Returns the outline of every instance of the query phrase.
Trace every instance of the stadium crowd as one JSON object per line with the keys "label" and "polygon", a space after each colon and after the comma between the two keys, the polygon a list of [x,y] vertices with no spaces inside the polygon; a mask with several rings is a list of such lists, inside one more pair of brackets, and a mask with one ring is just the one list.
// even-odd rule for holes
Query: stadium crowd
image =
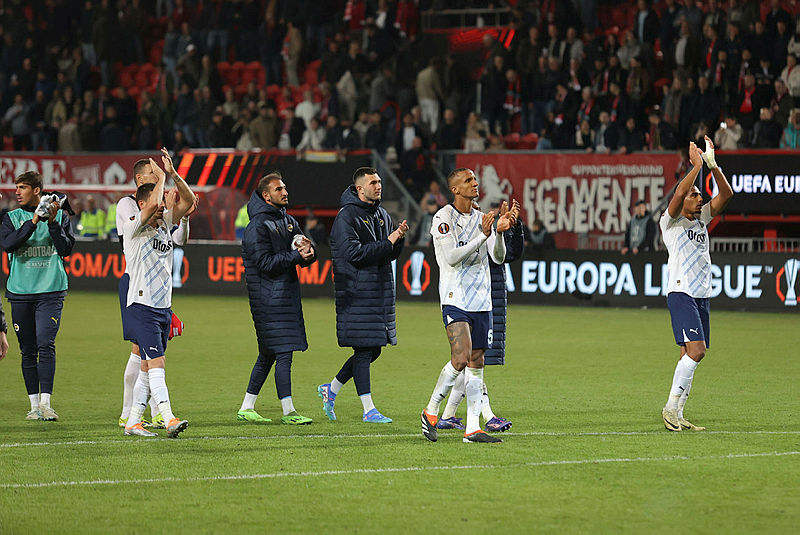
{"label": "stadium crowd", "polygon": [[[479,59],[465,53],[433,56],[420,37],[421,12],[444,7],[502,7],[506,2],[410,0],[235,0],[50,0],[35,2],[4,1],[0,15],[0,116],[7,147],[16,150],[101,151],[148,150],[160,147],[221,147],[311,150],[375,149],[397,159],[404,176],[420,197],[428,185],[435,150],[569,149],[622,154],[647,150],[672,150],[709,133],[720,148],[797,148],[800,141],[800,69],[796,68],[800,45],[800,4],[792,2],[788,11],[780,0],[663,1],[654,6],[647,2],[521,0],[507,2],[512,7],[507,41],[498,39],[500,32],[485,33]],[[470,70],[470,61],[484,66]]]}

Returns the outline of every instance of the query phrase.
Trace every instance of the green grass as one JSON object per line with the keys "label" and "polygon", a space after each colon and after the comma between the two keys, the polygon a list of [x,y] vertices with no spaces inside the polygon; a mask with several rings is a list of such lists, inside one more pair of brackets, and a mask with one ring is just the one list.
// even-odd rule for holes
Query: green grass
{"label": "green grass", "polygon": [[[248,425],[234,421],[257,350],[246,298],[175,296],[175,309],[187,324],[185,335],[169,345],[167,379],[175,412],[192,423],[180,440],[125,438],[116,423],[121,403],[121,378],[129,347],[120,340],[117,301],[113,294],[72,293],[67,300],[58,341],[58,365],[53,405],[62,418],[56,423],[23,421],[28,405],[20,370],[16,337],[10,333],[11,352],[0,364],[0,533],[99,532],[387,532],[499,532],[788,533],[800,526],[800,353],[796,315],[713,312],[712,346],[696,375],[686,415],[709,432],[672,434],[659,421],[677,357],[666,310],[630,310],[510,306],[508,365],[488,368],[486,378],[495,412],[513,420],[514,426],[499,446],[466,445],[455,432],[441,432],[439,443],[427,443],[420,434],[418,417],[450,352],[436,304],[401,304],[397,310],[400,345],[386,349],[372,369],[373,396],[379,409],[395,421],[385,427],[360,423],[360,403],[350,383],[337,399],[338,423],[325,420],[315,386],[329,381],[349,354],[335,344],[333,302],[307,299],[304,304],[311,350],[295,354],[293,376],[295,407],[316,420],[312,426]],[[262,414],[279,421],[280,411],[271,374],[256,407]],[[86,484],[23,488],[13,484],[94,481]]]}

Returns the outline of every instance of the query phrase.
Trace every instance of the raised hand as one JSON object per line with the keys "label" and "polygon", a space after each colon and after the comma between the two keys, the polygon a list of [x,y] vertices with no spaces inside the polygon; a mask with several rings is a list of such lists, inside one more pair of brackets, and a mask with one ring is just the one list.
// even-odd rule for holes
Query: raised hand
{"label": "raised hand", "polygon": [[155,161],[151,158],[149,158],[150,165],[153,173],[154,173],[158,180],[164,180],[166,176],[164,170],[159,167]]}
{"label": "raised hand", "polygon": [[164,164],[164,168],[171,176],[177,173],[174,168],[172,159],[168,152],[166,148],[162,147],[161,151],[162,153],[162,163]]}
{"label": "raised hand", "polygon": [[697,168],[702,167],[703,160],[702,156],[702,152],[697,146],[694,142],[690,142],[689,147],[689,155],[692,166]]}
{"label": "raised hand", "polygon": [[165,196],[165,206],[168,211],[172,210],[177,202],[178,198],[178,194],[177,189],[172,189],[167,192]]}
{"label": "raised hand", "polygon": [[482,214],[482,230],[485,236],[490,236],[491,234],[492,226],[496,215],[495,211],[489,211],[488,213]]}

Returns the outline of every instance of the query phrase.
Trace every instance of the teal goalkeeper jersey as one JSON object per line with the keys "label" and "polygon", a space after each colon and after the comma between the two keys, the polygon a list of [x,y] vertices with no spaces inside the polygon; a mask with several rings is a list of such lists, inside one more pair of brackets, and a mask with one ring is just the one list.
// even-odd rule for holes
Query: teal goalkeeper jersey
{"label": "teal goalkeeper jersey", "polygon": [[[6,289],[13,294],[36,294],[63,291],[68,289],[68,279],[62,258],[59,256],[49,232],[47,220],[36,225],[35,231],[23,245],[9,255],[10,271]],[[17,209],[7,213],[16,230],[20,228],[22,224],[33,218],[34,213],[21,209]],[[56,221],[61,224],[63,216],[63,211],[59,210],[56,216]]]}

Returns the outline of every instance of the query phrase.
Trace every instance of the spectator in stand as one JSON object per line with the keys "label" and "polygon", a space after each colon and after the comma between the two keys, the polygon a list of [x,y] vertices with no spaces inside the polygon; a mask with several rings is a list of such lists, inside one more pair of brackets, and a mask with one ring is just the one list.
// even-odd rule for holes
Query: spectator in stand
{"label": "spectator in stand", "polygon": [[781,74],[781,78],[787,86],[790,95],[794,100],[794,106],[800,106],[800,68],[797,68],[798,59],[796,55],[789,55],[787,58],[787,62]]}
{"label": "spectator in stand", "polygon": [[780,144],[780,148],[783,148],[796,150],[800,149],[800,109],[794,109],[791,114],[790,122],[784,130],[783,133]]}
{"label": "spectator in stand", "polygon": [[433,57],[430,61],[428,67],[419,72],[416,79],[416,91],[417,97],[422,113],[422,120],[428,127],[431,133],[435,133],[438,127],[440,111],[439,106],[444,97],[441,81],[441,74],[443,66],[443,60],[439,57]]}
{"label": "spectator in stand", "polygon": [[305,125],[302,119],[298,118],[293,107],[288,107],[283,110],[283,116],[281,129],[279,139],[279,148],[287,149],[297,147],[301,141],[305,130]]}
{"label": "spectator in stand", "polygon": [[417,136],[413,139],[411,149],[404,152],[400,158],[401,174],[404,178],[404,183],[409,192],[416,199],[420,199],[424,190],[426,184],[429,184],[433,177],[431,170],[429,154],[425,148],[421,137]]}
{"label": "spectator in stand", "polygon": [[31,150],[35,151],[40,150],[50,151],[52,148],[49,143],[49,133],[45,113],[47,105],[43,91],[37,91],[34,101],[28,110],[27,118],[28,124],[31,129]]}
{"label": "spectator in stand", "polygon": [[718,150],[729,151],[733,151],[740,148],[743,135],[743,129],[737,122],[735,114],[728,114],[725,119],[721,124],[714,137],[714,142],[715,146]]}
{"label": "spectator in stand", "polygon": [[488,133],[488,125],[474,112],[470,112],[467,122],[464,146],[465,152],[482,152],[486,147]]}
{"label": "spectator in stand", "polygon": [[642,46],[634,34],[633,30],[630,29],[625,32],[625,39],[622,45],[616,54],[620,62],[621,68],[627,71],[631,69],[631,60],[636,57],[641,56],[642,52]]}
{"label": "spectator in stand", "polygon": [[624,245],[620,252],[624,256],[630,251],[634,256],[640,252],[649,252],[654,250],[654,241],[656,234],[656,226],[644,200],[640,199],[634,204],[634,212],[626,230]]}
{"label": "spectator in stand", "polygon": [[202,26],[208,30],[206,42],[206,52],[218,60],[223,61],[227,60],[228,54],[229,29],[231,26],[233,14],[233,3],[222,0],[205,0],[202,15]]}
{"label": "spectator in stand", "polygon": [[317,151],[319,150],[323,150],[323,143],[325,139],[325,129],[320,124],[318,117],[313,117],[308,128],[304,131],[300,142],[297,146],[296,149],[298,153],[302,153],[307,150]]}
{"label": "spectator in stand", "polygon": [[303,49],[303,38],[299,29],[294,21],[289,20],[287,23],[287,31],[282,52],[286,74],[287,82],[290,86],[296,87],[300,85],[297,71]]}
{"label": "spectator in stand", "polygon": [[586,152],[593,152],[593,148],[595,143],[595,131],[591,129],[590,122],[586,119],[582,119],[579,128],[575,133],[574,148],[578,150],[582,150]]}
{"label": "spectator in stand", "polygon": [[492,66],[484,76],[483,81],[484,99],[483,103],[484,117],[489,126],[490,132],[502,132],[504,135],[507,131],[507,118],[506,111],[504,107],[507,85],[507,80],[505,74],[505,61],[503,55],[495,55],[492,62]]}
{"label": "spectator in stand", "polygon": [[84,111],[79,125],[79,130],[80,144],[83,151],[93,152],[98,150],[98,132],[96,126],[96,120],[95,115],[87,111]]}
{"label": "spectator in stand", "polygon": [[556,249],[555,241],[553,237],[544,226],[542,220],[537,218],[534,221],[531,227],[529,235],[525,240],[525,247],[528,253],[539,257],[545,251]]}
{"label": "spectator in stand", "polygon": [[[696,36],[690,29],[689,22],[681,17],[678,36],[674,42],[674,48],[672,53],[678,73],[682,76],[693,76],[697,69],[699,56],[700,55],[699,30]],[[695,0],[686,0],[687,4]]]}
{"label": "spectator in stand", "polygon": [[554,23],[550,23],[547,27],[547,32],[548,34],[546,48],[546,56],[549,58],[555,58],[559,65],[563,65],[566,48],[566,43],[560,39],[558,26]]}
{"label": "spectator in stand", "polygon": [[768,99],[765,99],[757,90],[755,83],[755,78],[751,73],[744,76],[744,84],[739,94],[734,102],[738,120],[744,130],[745,140],[750,138],[754,127],[759,109],[768,103]]}
{"label": "spectator in stand", "polygon": [[683,87],[680,76],[674,76],[670,87],[663,86],[664,95],[661,104],[661,108],[663,111],[663,120],[671,126],[676,133],[678,131],[681,111],[681,104],[684,94]]}
{"label": "spectator in stand", "polygon": [[222,84],[222,80],[215,64],[211,62],[210,56],[206,54],[201,57],[201,68],[198,83],[198,88],[202,89],[209,88],[211,95],[216,102],[223,100]]}
{"label": "spectator in stand", "polygon": [[184,78],[192,89],[196,88],[201,72],[201,60],[195,44],[189,43],[186,47],[184,54],[180,56],[177,62],[176,69],[180,76],[181,68],[184,72]]}
{"label": "spectator in stand", "polygon": [[[434,136],[437,151],[454,151],[460,149],[462,145],[462,135],[461,128],[456,119],[455,111],[449,108],[444,110],[444,121]],[[455,167],[455,154],[440,154],[439,162],[442,173],[446,177]]]}
{"label": "spectator in stand", "polygon": [[313,118],[318,116],[321,110],[320,105],[313,100],[313,93],[309,90],[305,90],[303,93],[303,100],[296,106],[295,115],[299,118],[303,120],[307,128],[309,127]]}
{"label": "spectator in stand", "polygon": [[237,120],[231,129],[231,137],[235,144],[235,148],[238,150],[248,151],[254,148],[250,131],[251,114],[248,109],[241,109]]}
{"label": "spectator in stand", "polygon": [[4,123],[6,123],[6,128],[9,128],[13,139],[13,147],[15,151],[30,150],[31,146],[30,133],[27,114],[29,109],[25,102],[22,94],[15,95],[13,105],[8,108],[4,116]]}
{"label": "spectator in stand", "polygon": [[609,154],[617,150],[619,141],[619,131],[616,125],[610,122],[610,116],[608,112],[604,110],[599,113],[599,124],[595,133],[594,144],[591,151],[600,154]]}
{"label": "spectator in stand", "polygon": [[637,0],[637,12],[634,19],[633,33],[637,38],[639,42],[646,44],[652,47],[659,34],[659,18],[656,12],[652,8],[649,0]]}
{"label": "spectator in stand", "polygon": [[179,95],[176,101],[174,118],[175,129],[183,131],[183,136],[188,144],[192,146],[198,146],[198,137],[196,134],[199,116],[199,108],[192,90],[188,84],[184,82],[181,86]]}
{"label": "spectator in stand", "polygon": [[393,78],[392,69],[389,64],[384,64],[381,68],[379,73],[372,81],[370,85],[369,106],[369,110],[380,110],[386,103],[395,99],[395,90]]}
{"label": "spectator in stand", "polygon": [[776,121],[780,124],[783,129],[788,123],[790,113],[794,107],[794,101],[788,93],[788,89],[785,82],[779,78],[774,81],[775,94],[770,103],[770,108]]}
{"label": "spectator in stand", "polygon": [[433,217],[439,209],[447,204],[447,200],[441,193],[440,187],[438,182],[434,180],[430,182],[428,189],[422,196],[420,200],[420,205],[422,217],[418,225],[416,225],[418,232],[416,243],[416,247],[426,247],[430,246],[432,237],[430,231],[432,225]]}
{"label": "spectator in stand", "polygon": [[621,131],[619,148],[617,152],[619,154],[629,154],[641,151],[644,146],[644,136],[642,132],[636,128],[636,120],[632,117],[628,117],[625,123],[624,129]]}
{"label": "spectator in stand", "polygon": [[221,107],[217,107],[212,114],[211,122],[207,134],[208,145],[212,148],[229,148],[234,146],[232,138],[232,133],[233,121],[231,117],[225,115]]}
{"label": "spectator in stand", "polygon": [[565,65],[569,65],[571,60],[583,61],[584,57],[584,48],[583,43],[579,37],[575,27],[570,26],[566,32],[566,38],[564,42],[565,47],[564,58]]}
{"label": "spectator in stand", "polygon": [[277,143],[277,135],[278,125],[277,116],[274,108],[264,103],[259,105],[258,116],[251,121],[249,126],[249,130],[252,141],[255,148],[259,148],[263,150],[267,150],[275,147]]}
{"label": "spectator in stand", "polygon": [[704,27],[704,40],[701,49],[700,71],[707,77],[712,79],[716,71],[716,64],[719,52],[722,48],[723,44],[719,38],[718,29],[714,26],[706,24]]}
{"label": "spectator in stand", "polygon": [[325,130],[325,136],[322,143],[322,148],[325,150],[332,150],[337,149],[341,134],[341,128],[339,124],[339,120],[337,116],[332,114],[327,116]]}
{"label": "spectator in stand", "polygon": [[232,88],[226,88],[224,96],[224,101],[222,104],[223,114],[231,118],[238,117],[239,113],[239,104],[235,97],[235,94]]}
{"label": "spectator in stand", "polygon": [[702,11],[696,4],[696,0],[684,0],[684,7],[678,12],[678,19],[685,19],[690,30],[695,39],[700,39],[704,15]]}
{"label": "spectator in stand", "polygon": [[363,143],[365,139],[367,131],[369,127],[368,113],[361,111],[358,116],[358,119],[353,125],[354,130],[358,133]]}
{"label": "spectator in stand", "polygon": [[768,35],[774,36],[778,30],[778,24],[782,23],[788,27],[791,23],[791,17],[788,12],[783,9],[781,5],[782,4],[781,0],[770,0],[770,11],[766,14],[765,21],[765,29]]}
{"label": "spectator in stand", "polygon": [[385,154],[387,148],[386,133],[384,126],[382,124],[382,119],[381,114],[377,111],[373,111],[368,116],[369,125],[364,136],[364,144],[365,148],[378,151],[381,155]]}
{"label": "spectator in stand", "polygon": [[621,86],[616,82],[611,82],[609,86],[610,95],[609,98],[609,106],[610,122],[621,128],[627,118],[630,114],[630,105],[627,96],[622,93]]}
{"label": "spectator in stand", "polygon": [[78,116],[72,116],[67,121],[59,130],[58,135],[58,152],[78,152],[82,150],[80,139],[78,123]]}
{"label": "spectator in stand", "polygon": [[362,148],[362,140],[359,133],[353,127],[352,121],[348,118],[342,118],[341,123],[341,127],[339,130],[339,136],[337,142],[337,148],[344,153]]}
{"label": "spectator in stand", "polygon": [[130,146],[129,139],[129,135],[118,123],[116,118],[117,114],[114,106],[108,106],[106,113],[107,121],[100,131],[99,138],[99,150],[106,152],[120,152],[129,150]]}
{"label": "spectator in stand", "polygon": [[783,129],[779,122],[774,119],[772,112],[769,108],[765,107],[760,109],[760,120],[754,125],[753,136],[753,148],[778,148],[780,143]]}
{"label": "spectator in stand", "polygon": [[648,115],[648,119],[650,128],[646,138],[647,142],[646,146],[646,150],[655,151],[675,150],[677,145],[674,132],[671,126],[667,123],[661,120],[661,112],[657,107],[653,107]]}

